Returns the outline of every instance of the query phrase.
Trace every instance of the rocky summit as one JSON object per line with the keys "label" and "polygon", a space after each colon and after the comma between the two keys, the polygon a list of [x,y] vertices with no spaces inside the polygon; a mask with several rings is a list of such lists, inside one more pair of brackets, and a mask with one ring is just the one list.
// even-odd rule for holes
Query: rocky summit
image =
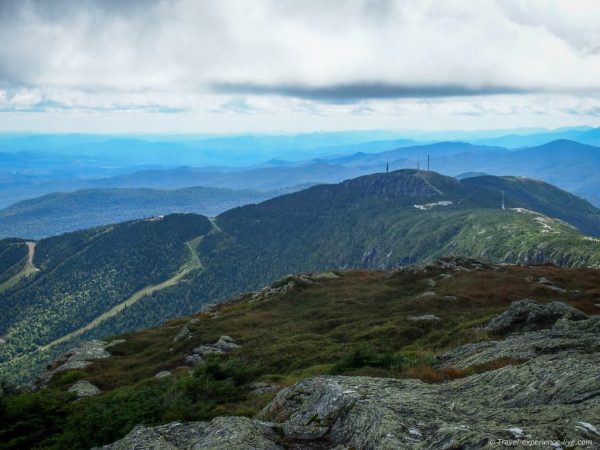
{"label": "rocky summit", "polygon": [[[598,448],[600,444],[600,375],[600,317],[589,317],[567,305],[551,304],[545,306],[532,301],[515,303],[503,314],[491,320],[488,325],[510,322],[506,317],[539,316],[547,328],[513,333],[505,339],[463,346],[438,357],[441,365],[470,367],[502,357],[511,358],[512,363],[499,368],[440,383],[428,383],[413,379],[396,379],[359,376],[318,376],[310,377],[280,391],[255,419],[239,417],[218,417],[209,422],[176,423],[155,427],[138,427],[121,440],[101,448],[108,450],[145,449],[417,449],[473,449],[492,448],[499,442],[512,442],[524,448],[529,441],[546,441],[540,448]],[[558,316],[550,326],[541,311],[549,311]],[[568,446],[568,441],[582,444]]]}

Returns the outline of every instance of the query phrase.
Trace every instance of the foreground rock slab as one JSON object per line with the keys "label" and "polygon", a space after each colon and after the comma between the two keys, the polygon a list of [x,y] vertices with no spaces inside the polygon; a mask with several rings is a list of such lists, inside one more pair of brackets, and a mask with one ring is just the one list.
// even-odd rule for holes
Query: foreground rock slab
{"label": "foreground rock slab", "polygon": [[[138,427],[123,439],[103,448],[109,450],[140,449],[293,449],[297,450],[356,449],[408,449],[477,450],[502,446],[499,441],[512,441],[515,448],[528,448],[531,441],[545,441],[534,447],[546,449],[600,448],[600,316],[589,317],[565,304],[555,303],[544,305],[529,301],[515,302],[508,311],[489,322],[494,326],[499,325],[502,331],[536,329],[513,334],[504,340],[465,345],[437,358],[441,366],[450,367],[472,367],[506,357],[514,363],[497,369],[438,384],[430,384],[417,380],[338,376],[320,376],[309,378],[279,392],[261,413],[258,420],[236,417],[219,417],[210,422],[181,424],[177,423],[151,428]],[[237,348],[232,338],[224,336],[210,348],[224,351]]]}
{"label": "foreground rock slab", "polygon": [[358,449],[425,449],[484,448],[498,439],[514,439],[514,429],[520,429],[522,439],[591,439],[599,446],[600,437],[590,430],[582,429],[582,422],[596,427],[600,422],[600,378],[597,372],[600,362],[600,355],[596,354],[546,356],[518,366],[511,366],[443,384],[426,384],[417,380],[376,379],[363,377],[319,377],[308,379],[280,392],[263,413],[263,418],[294,425],[328,426],[330,442]]}
{"label": "foreground rock slab", "polygon": [[465,368],[489,363],[500,358],[508,358],[516,360],[528,360],[544,355],[552,355],[580,353],[600,352],[600,315],[584,320],[574,320],[560,319],[550,329],[531,332],[518,333],[508,336],[505,340],[493,341],[486,341],[467,345],[454,349],[443,355],[437,357],[439,365],[445,367],[458,367]]}
{"label": "foreground rock slab", "polygon": [[313,377],[281,391],[262,413],[260,421],[236,417],[220,417],[208,423],[175,424],[151,428],[138,427],[122,440],[103,448],[111,450],[132,449],[222,449],[276,449],[283,448],[306,449],[345,447],[359,449],[467,449],[492,448],[495,439],[515,439],[515,432],[522,439],[562,439],[589,440],[596,446],[600,445],[600,436],[596,432],[600,424],[600,353],[574,353],[540,356],[528,362],[441,384],[428,384],[420,381],[337,376]]}

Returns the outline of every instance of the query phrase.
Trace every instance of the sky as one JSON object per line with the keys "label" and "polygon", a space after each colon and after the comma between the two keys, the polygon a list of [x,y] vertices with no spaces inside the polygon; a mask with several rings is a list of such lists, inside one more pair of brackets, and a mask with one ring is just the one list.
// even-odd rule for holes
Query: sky
{"label": "sky", "polygon": [[454,0],[443,1],[371,0],[0,0],[0,131],[142,133],[216,133],[375,129],[405,130],[482,129],[600,125],[600,3],[596,0]]}

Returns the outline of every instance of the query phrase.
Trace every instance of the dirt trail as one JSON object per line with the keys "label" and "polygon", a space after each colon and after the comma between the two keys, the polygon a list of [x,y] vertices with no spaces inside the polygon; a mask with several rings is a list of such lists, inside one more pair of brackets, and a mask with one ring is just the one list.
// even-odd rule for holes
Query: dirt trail
{"label": "dirt trail", "polygon": [[28,248],[28,259],[27,263],[31,269],[31,270],[35,271],[39,271],[39,269],[34,266],[33,261],[34,256],[35,252],[35,248],[37,243],[33,241],[27,241],[26,244]]}

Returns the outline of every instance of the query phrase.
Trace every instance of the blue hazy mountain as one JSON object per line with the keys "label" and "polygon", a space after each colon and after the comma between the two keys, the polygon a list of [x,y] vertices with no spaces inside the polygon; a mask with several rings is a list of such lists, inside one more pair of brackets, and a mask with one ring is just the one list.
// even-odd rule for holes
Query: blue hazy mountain
{"label": "blue hazy mountain", "polygon": [[92,189],[49,194],[38,198],[19,202],[0,211],[0,238],[17,236],[25,238],[38,239],[82,229],[132,220],[176,213],[196,213],[211,217],[235,207],[259,202],[306,187],[306,186],[274,191],[238,190],[219,188],[195,187],[171,190],[162,190],[137,188]]}
{"label": "blue hazy mountain", "polygon": [[508,134],[504,136],[476,139],[471,142],[484,145],[492,145],[510,148],[517,148],[539,146],[557,140],[563,140],[563,139],[576,141],[580,143],[600,146],[600,128],[578,127],[558,130],[554,131],[529,134]]}

